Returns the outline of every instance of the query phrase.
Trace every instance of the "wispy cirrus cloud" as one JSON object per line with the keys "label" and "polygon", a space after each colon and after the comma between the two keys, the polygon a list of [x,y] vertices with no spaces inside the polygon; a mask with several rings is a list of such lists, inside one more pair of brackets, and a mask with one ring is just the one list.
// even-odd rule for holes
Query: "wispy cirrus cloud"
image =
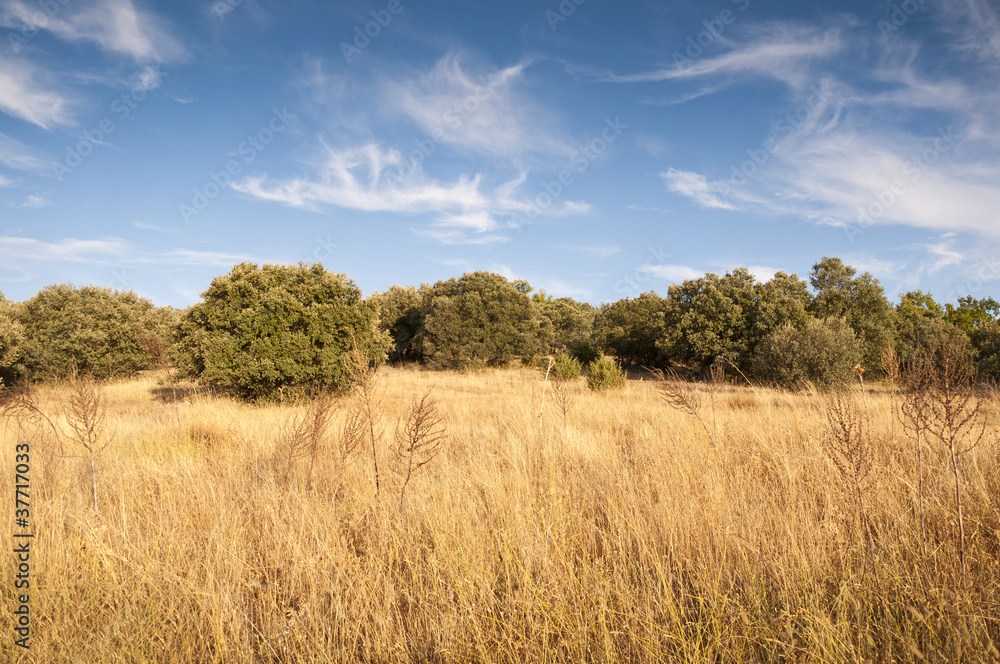
{"label": "wispy cirrus cloud", "polygon": [[727,190],[723,184],[708,181],[706,177],[698,173],[670,168],[669,170],[660,174],[664,180],[668,189],[673,192],[691,199],[702,206],[708,208],[731,210],[736,209],[734,205],[724,199],[721,195]]}
{"label": "wispy cirrus cloud", "polygon": [[[395,212],[409,214],[433,213],[436,217],[432,228],[419,229],[420,234],[448,243],[491,243],[505,240],[494,232],[500,227],[495,215],[529,210],[533,204],[528,198],[517,196],[519,186],[525,182],[523,175],[489,190],[480,175],[462,175],[450,183],[428,177],[417,167],[406,178],[398,177],[402,156],[398,151],[371,144],[339,151],[323,143],[324,160],[315,167],[315,177],[301,177],[272,181],[266,176],[248,177],[231,185],[235,190],[258,199],[314,211],[330,206],[373,212]],[[567,201],[543,211],[545,215],[582,214],[590,209],[585,203]]]}
{"label": "wispy cirrus cloud", "polygon": [[477,67],[468,64],[469,56],[460,52],[451,52],[440,59],[430,70],[402,79],[390,80],[383,85],[383,106],[396,110],[428,134],[443,142],[482,154],[503,157],[519,158],[529,154],[552,155],[569,155],[572,151],[567,142],[559,138],[561,134],[557,120],[549,109],[540,104],[523,89],[525,71],[531,61],[525,61],[497,70],[481,65]]}
{"label": "wispy cirrus cloud", "polygon": [[[49,75],[22,59],[0,57],[0,110],[10,116],[19,118],[47,130],[56,125],[73,125],[70,97],[52,87]],[[0,141],[0,156],[11,148],[11,139],[4,137]]]}
{"label": "wispy cirrus cloud", "polygon": [[97,44],[103,50],[128,56],[138,61],[166,62],[186,58],[186,49],[171,33],[164,21],[154,13],[139,8],[130,0],[98,0],[97,2],[65,5],[58,12],[48,15],[45,21],[35,21],[40,9],[35,3],[29,3],[24,0],[0,0],[0,26],[18,29],[27,24],[49,32],[61,40],[72,42],[88,42]]}
{"label": "wispy cirrus cloud", "polygon": [[663,67],[632,74],[618,74],[611,72],[600,72],[583,67],[570,66],[571,70],[608,82],[625,83],[673,82],[715,79],[696,94],[684,97],[688,99],[720,91],[728,84],[746,81],[748,76],[781,80],[793,89],[802,89],[813,81],[812,72],[816,64],[826,60],[842,51],[846,45],[841,28],[837,26],[827,28],[784,21],[755,23],[737,28],[737,37],[742,43],[738,44],[727,39],[724,43],[732,48],[728,51],[714,56],[703,56],[697,59],[687,58]]}
{"label": "wispy cirrus cloud", "polygon": [[[852,238],[876,224],[897,224],[936,231],[967,231],[1000,238],[1000,159],[996,157],[1000,139],[1000,85],[982,85],[983,78],[1000,83],[996,70],[985,67],[968,73],[978,86],[963,79],[964,68],[958,67],[946,76],[922,53],[926,46],[898,34],[892,42],[876,44],[862,40],[845,41],[829,30],[824,41],[817,41],[807,68],[789,61],[774,76],[789,83],[790,107],[804,119],[787,126],[784,119],[776,120],[770,135],[736,156],[732,165],[716,175],[691,171],[676,164],[661,174],[669,190],[705,208],[798,217],[815,222],[844,227]],[[731,53],[635,80],[660,80],[669,85],[679,79],[707,77],[742,70],[768,75],[752,63],[783,62],[782,57],[796,53],[809,29],[771,24],[767,31],[749,30],[758,35],[751,43],[735,47]],[[807,92],[789,72],[809,72],[821,82],[809,87],[820,92],[822,104],[807,103]],[[901,119],[936,113],[938,131],[916,131]],[[838,61],[845,59],[861,62],[868,58],[875,65],[857,68],[852,79],[842,81]],[[966,17],[993,11],[974,0],[962,1]],[[775,129],[784,123],[791,134],[775,141]]]}
{"label": "wispy cirrus cloud", "polygon": [[65,262],[110,265],[137,265],[144,264],[226,266],[257,259],[249,255],[240,253],[196,250],[181,248],[153,251],[123,239],[112,237],[95,240],[68,238],[51,242],[28,237],[0,236],[0,257],[6,265],[12,267]]}
{"label": "wispy cirrus cloud", "polygon": [[0,163],[9,169],[33,172],[40,172],[50,168],[50,161],[45,159],[42,153],[1,132],[0,133]]}

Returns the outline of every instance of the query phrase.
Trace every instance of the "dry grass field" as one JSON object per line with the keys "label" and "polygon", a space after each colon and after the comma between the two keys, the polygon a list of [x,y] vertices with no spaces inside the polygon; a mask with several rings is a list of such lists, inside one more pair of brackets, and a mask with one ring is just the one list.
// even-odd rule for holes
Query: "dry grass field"
{"label": "dry grass field", "polygon": [[[894,398],[883,389],[850,395],[863,424],[860,454],[873,469],[856,484],[830,454],[828,396],[732,386],[690,388],[704,422],[665,403],[653,381],[630,380],[625,391],[593,394],[582,379],[566,388],[565,412],[549,382],[541,422],[542,374],[518,369],[469,374],[381,368],[374,413],[381,491],[376,495],[370,437],[365,437],[343,466],[337,450],[349,408],[338,402],[310,475],[308,458],[289,459],[283,435],[304,406],[251,406],[165,381],[164,373],[102,387],[108,411],[96,460],[98,513],[94,513],[89,454],[66,438],[66,457],[47,457],[54,441],[49,426],[7,419],[0,429],[3,475],[0,502],[13,517],[14,444],[32,443],[32,633],[29,653],[13,645],[15,558],[1,556],[0,660],[16,662],[1000,662],[1000,402],[986,401],[987,434],[980,446],[959,459],[967,570],[963,581],[952,465],[943,447],[930,440],[922,450],[926,543],[922,542],[917,448],[892,414]],[[413,401],[430,389],[447,435],[438,455],[414,475],[401,502],[399,465],[392,462],[396,431]],[[39,387],[39,406],[66,435],[69,386]],[[16,527],[4,512],[3,547],[8,550]]]}

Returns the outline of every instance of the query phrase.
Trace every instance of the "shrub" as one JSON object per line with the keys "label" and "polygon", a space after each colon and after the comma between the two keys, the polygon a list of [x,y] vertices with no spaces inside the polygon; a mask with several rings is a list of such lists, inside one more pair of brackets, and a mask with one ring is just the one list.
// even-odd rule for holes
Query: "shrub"
{"label": "shrub", "polygon": [[0,302],[0,385],[13,383],[20,373],[19,359],[20,355],[20,347],[23,341],[24,333],[23,326],[11,316],[4,312],[2,302]]}
{"label": "shrub", "polygon": [[24,329],[21,360],[25,367],[26,377],[33,379],[58,379],[72,375],[74,371],[100,379],[116,376],[127,376],[154,366],[149,349],[163,345],[169,333],[167,317],[149,301],[131,292],[120,292],[108,288],[89,286],[77,288],[67,284],[46,286],[33,297],[17,307],[18,317]]}
{"label": "shrub", "polygon": [[596,392],[611,389],[621,389],[625,387],[626,381],[625,373],[611,357],[602,356],[587,365],[587,380],[588,388]]}
{"label": "shrub", "polygon": [[554,379],[562,381],[569,381],[574,380],[580,377],[582,369],[582,365],[579,360],[566,353],[560,353],[555,359],[551,371],[551,375]]}
{"label": "shrub", "polygon": [[525,368],[536,368],[540,366],[541,360],[538,354],[532,353],[522,358],[521,362],[521,366]]}
{"label": "shrub", "polygon": [[471,358],[480,358],[489,366],[500,366],[517,356],[523,357],[539,351],[539,335],[544,321],[527,294],[530,287],[522,283],[509,281],[503,276],[480,271],[466,274],[460,278],[437,282],[434,286],[421,289],[425,296],[425,317],[423,326],[414,341],[414,345],[432,368],[463,367]]}
{"label": "shrub", "polygon": [[175,357],[181,374],[229,389],[248,401],[271,400],[287,392],[301,391],[308,386],[339,391],[349,389],[350,377],[345,369],[345,355],[356,348],[378,362],[383,360],[388,341],[377,329],[372,307],[362,301],[360,289],[346,275],[329,273],[320,264],[291,266],[243,264],[234,267],[228,275],[216,277],[200,302],[187,311],[179,328]]}
{"label": "shrub", "polygon": [[588,341],[581,340],[569,344],[567,349],[570,355],[579,361],[583,365],[589,364],[600,357],[601,353],[592,343]]}
{"label": "shrub", "polygon": [[786,387],[799,387],[807,381],[819,388],[837,388],[850,383],[853,379],[853,369],[861,362],[861,345],[851,327],[841,318],[832,317],[824,319],[810,319],[804,329],[797,329],[789,323],[768,335],[759,345],[754,354],[754,373],[762,380]]}

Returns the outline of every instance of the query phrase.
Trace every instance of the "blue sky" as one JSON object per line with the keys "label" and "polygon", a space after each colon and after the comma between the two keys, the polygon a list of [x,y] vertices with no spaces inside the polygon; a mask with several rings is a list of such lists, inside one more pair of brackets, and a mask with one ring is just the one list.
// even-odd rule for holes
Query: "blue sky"
{"label": "blue sky", "polygon": [[354,279],[366,294],[398,284],[419,284],[484,269],[527,280],[536,288],[598,304],[653,289],[664,294],[670,282],[745,265],[764,280],[779,269],[804,276],[823,255],[837,256],[879,278],[890,296],[919,287],[945,301],[1000,293],[1000,8],[985,0],[883,2],[730,0],[608,3],[597,0],[470,2],[383,0],[350,3],[253,0],[147,2],[136,0],[0,0],[0,291],[20,301],[49,283],[99,284],[134,290],[160,304],[189,306],[216,276],[242,260],[276,263],[319,262]]}

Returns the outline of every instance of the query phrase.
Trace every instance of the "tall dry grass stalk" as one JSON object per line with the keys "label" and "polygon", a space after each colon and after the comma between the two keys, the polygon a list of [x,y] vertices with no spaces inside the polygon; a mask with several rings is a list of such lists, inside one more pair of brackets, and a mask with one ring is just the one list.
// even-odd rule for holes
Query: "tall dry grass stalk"
{"label": "tall dry grass stalk", "polygon": [[867,558],[868,565],[872,563],[873,547],[873,538],[865,500],[874,466],[874,449],[871,443],[870,429],[866,438],[861,418],[856,406],[846,397],[836,394],[827,409],[828,432],[824,439],[824,449],[838,471],[846,487],[854,505],[855,524],[854,531],[866,544]]}
{"label": "tall dry grass stalk", "polygon": [[958,462],[960,458],[973,450],[982,442],[986,428],[986,422],[982,415],[982,404],[975,390],[975,368],[970,351],[965,344],[952,337],[944,337],[939,340],[933,361],[928,393],[928,399],[930,414],[928,431],[947,451],[953,475],[955,500],[959,533],[959,553],[963,581],[966,575],[966,537],[962,501],[962,478]]}
{"label": "tall dry grass stalk", "polygon": [[87,452],[90,463],[94,514],[99,514],[97,486],[97,475],[96,458],[98,453],[103,452],[112,439],[104,436],[107,412],[106,404],[99,385],[93,379],[74,377],[70,383],[70,391],[64,410],[71,440]]}
{"label": "tall dry grass stalk", "polygon": [[393,466],[401,481],[399,500],[399,508],[402,515],[406,489],[415,475],[437,457],[447,436],[437,404],[428,391],[419,400],[415,400],[404,419],[397,426],[395,434],[395,444],[391,450],[393,457]]}
{"label": "tall dry grass stalk", "polygon": [[347,377],[366,424],[372,457],[375,493],[378,497],[381,491],[381,483],[378,448],[381,441],[381,403],[382,393],[377,381],[378,367],[368,352],[359,348],[355,339],[352,338],[353,346],[351,351],[347,353],[344,362]]}
{"label": "tall dry grass stalk", "polygon": [[700,413],[700,397],[690,383],[682,379],[672,367],[665,372],[660,369],[648,369],[656,379],[659,392],[663,400],[670,406],[679,411],[695,417],[699,422],[708,436],[713,448],[718,449],[718,445],[715,436],[709,429]]}

